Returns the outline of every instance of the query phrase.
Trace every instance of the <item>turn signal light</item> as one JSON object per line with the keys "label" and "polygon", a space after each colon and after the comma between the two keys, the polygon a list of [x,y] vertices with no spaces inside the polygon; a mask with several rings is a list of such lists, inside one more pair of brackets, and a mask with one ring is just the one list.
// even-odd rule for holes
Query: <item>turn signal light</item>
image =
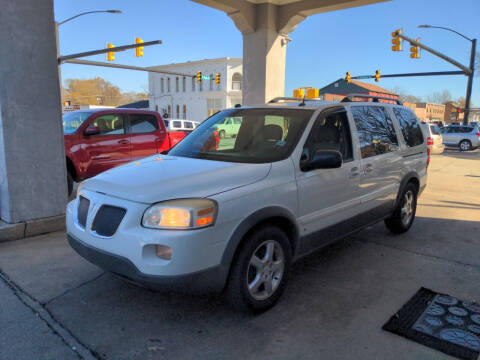
{"label": "turn signal light", "polygon": [[166,260],[170,260],[172,256],[172,249],[169,247],[162,245],[156,245],[156,255],[161,258]]}

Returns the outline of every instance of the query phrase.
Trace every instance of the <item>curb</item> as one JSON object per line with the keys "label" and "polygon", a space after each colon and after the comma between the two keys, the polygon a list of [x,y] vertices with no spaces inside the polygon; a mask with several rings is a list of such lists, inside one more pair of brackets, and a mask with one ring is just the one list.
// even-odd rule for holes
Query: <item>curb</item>
{"label": "curb", "polygon": [[30,220],[25,222],[10,224],[0,220],[0,242],[12,241],[47,233],[65,230],[65,215],[61,215],[57,216]]}

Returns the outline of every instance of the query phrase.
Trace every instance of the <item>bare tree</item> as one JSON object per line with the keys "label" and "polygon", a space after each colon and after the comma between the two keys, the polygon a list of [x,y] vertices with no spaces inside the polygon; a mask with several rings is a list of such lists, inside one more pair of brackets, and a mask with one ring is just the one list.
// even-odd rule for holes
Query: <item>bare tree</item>
{"label": "bare tree", "polygon": [[413,103],[415,103],[422,102],[422,98],[414,95],[408,94],[407,93],[404,89],[399,86],[395,86],[394,88],[390,89],[393,93],[397,94],[402,102]]}
{"label": "bare tree", "polygon": [[445,103],[453,100],[452,94],[451,94],[449,90],[445,89],[441,92],[435,92],[431,94],[426,97],[427,102],[441,104],[445,104]]}

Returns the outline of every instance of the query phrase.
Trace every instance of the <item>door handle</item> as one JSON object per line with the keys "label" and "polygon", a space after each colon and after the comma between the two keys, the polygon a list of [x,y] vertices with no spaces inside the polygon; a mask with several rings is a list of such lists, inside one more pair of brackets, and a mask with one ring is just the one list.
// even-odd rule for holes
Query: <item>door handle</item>
{"label": "door handle", "polygon": [[353,178],[360,175],[359,168],[357,167],[353,167],[350,172],[349,178]]}
{"label": "door handle", "polygon": [[119,140],[118,143],[121,144],[127,144],[130,142],[128,140],[122,139],[124,140]]}

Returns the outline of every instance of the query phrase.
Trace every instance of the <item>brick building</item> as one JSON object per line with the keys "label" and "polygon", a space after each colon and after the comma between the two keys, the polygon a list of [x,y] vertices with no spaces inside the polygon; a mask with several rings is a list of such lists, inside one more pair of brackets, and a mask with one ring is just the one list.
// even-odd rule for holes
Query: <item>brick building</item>
{"label": "brick building", "polygon": [[[352,80],[348,84],[345,79],[339,79],[320,89],[319,90],[319,96],[324,100],[338,102],[342,100],[346,95],[354,93],[381,96],[393,99],[399,99],[398,95],[388,90],[373,84]],[[368,97],[363,99],[359,96],[358,100],[363,100],[368,101]],[[383,102],[390,102],[394,103],[394,101],[384,100],[379,100]]]}
{"label": "brick building", "polygon": [[444,121],[445,105],[425,102],[427,103],[416,103],[415,113],[421,122],[433,122]]}

